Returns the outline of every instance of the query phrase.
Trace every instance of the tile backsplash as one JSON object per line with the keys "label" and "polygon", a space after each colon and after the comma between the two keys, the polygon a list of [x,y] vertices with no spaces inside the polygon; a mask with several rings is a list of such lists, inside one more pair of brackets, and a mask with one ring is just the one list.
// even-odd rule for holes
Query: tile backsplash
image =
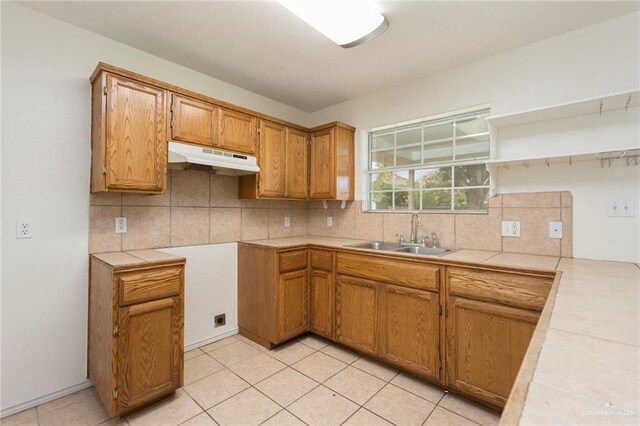
{"label": "tile backsplash", "polygon": [[[108,193],[92,194],[90,200],[89,253],[140,249],[196,245],[244,240],[296,236],[306,236],[308,231],[308,202],[302,201],[238,200],[238,177],[218,175],[199,170],[183,171],[174,170],[169,173],[167,191],[162,195],[151,195]],[[127,217],[128,233],[115,234],[115,217]],[[291,217],[289,228],[284,226],[284,216]]]}
{"label": "tile backsplash", "polygon": [[[111,193],[91,195],[89,253],[100,252],[182,246],[297,236],[328,236],[369,240],[397,241],[400,233],[408,240],[410,229],[410,213],[395,212],[391,213],[363,212],[361,201],[347,202],[343,210],[340,202],[329,201],[325,210],[322,202],[259,200],[238,200],[238,177],[213,174],[198,170],[178,171],[169,172],[168,189],[164,195],[148,195]],[[422,225],[418,230],[419,237],[436,232],[440,246],[568,257],[572,257],[572,195],[568,192],[542,192],[498,195],[490,199],[488,212],[482,214],[420,213]],[[521,238],[501,237],[501,224],[502,220],[519,221],[521,226]],[[563,221],[563,239],[553,239],[548,237],[549,221]],[[128,221],[128,232],[120,235],[114,232],[115,217],[126,217]],[[284,227],[284,217],[290,217],[290,227]],[[327,226],[327,216],[332,217],[332,226]]]}

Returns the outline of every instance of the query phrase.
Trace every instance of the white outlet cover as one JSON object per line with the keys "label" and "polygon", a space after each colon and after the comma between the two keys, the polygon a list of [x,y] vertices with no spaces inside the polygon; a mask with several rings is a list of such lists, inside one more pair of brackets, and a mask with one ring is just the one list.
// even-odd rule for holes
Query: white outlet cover
{"label": "white outlet cover", "polygon": [[615,198],[617,199],[607,199],[607,216],[612,217],[632,217],[635,215],[634,208],[634,199]]}
{"label": "white outlet cover", "polygon": [[520,222],[516,221],[503,221],[502,224],[502,236],[507,237],[520,237]]}
{"label": "white outlet cover", "polygon": [[549,238],[556,239],[562,239],[562,222],[549,222]]}
{"label": "white outlet cover", "polygon": [[16,219],[16,239],[31,239],[33,236],[33,226],[32,219]]}
{"label": "white outlet cover", "polygon": [[332,226],[332,216],[327,216],[327,226],[330,227]]}
{"label": "white outlet cover", "polygon": [[115,233],[127,233],[127,218],[125,217],[115,218]]}
{"label": "white outlet cover", "polygon": [[289,227],[290,225],[290,217],[286,216],[284,218],[284,225],[285,227]]}

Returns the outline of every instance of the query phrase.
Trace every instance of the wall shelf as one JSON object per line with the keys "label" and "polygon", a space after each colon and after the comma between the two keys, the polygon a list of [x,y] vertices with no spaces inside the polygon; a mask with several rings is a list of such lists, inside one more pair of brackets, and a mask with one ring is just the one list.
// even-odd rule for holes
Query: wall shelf
{"label": "wall shelf", "polygon": [[558,104],[546,107],[533,109],[512,113],[502,115],[490,116],[486,118],[487,123],[496,130],[503,127],[509,127],[516,126],[538,122],[573,117],[591,114],[601,114],[605,112],[632,108],[640,106],[640,89],[636,90],[612,94],[601,97],[591,98],[573,102]]}

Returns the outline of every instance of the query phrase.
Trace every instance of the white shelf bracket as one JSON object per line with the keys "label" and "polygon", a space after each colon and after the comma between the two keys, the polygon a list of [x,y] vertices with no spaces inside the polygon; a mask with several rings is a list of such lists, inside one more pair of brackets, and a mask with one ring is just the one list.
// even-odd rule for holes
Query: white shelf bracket
{"label": "white shelf bracket", "polygon": [[486,168],[490,175],[489,197],[493,197],[493,196],[497,195],[497,190],[496,192],[497,184],[497,176],[498,176],[496,164],[485,164]]}

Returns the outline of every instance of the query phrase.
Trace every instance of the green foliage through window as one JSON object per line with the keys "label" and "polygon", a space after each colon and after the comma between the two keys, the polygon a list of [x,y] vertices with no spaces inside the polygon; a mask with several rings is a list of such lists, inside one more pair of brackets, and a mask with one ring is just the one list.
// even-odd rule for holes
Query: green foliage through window
{"label": "green foliage through window", "polygon": [[372,210],[487,210],[490,177],[483,160],[489,158],[489,134],[485,118],[489,114],[487,109],[468,114],[453,116],[435,121],[427,121],[389,130],[384,130],[371,133],[369,139],[369,203]]}

